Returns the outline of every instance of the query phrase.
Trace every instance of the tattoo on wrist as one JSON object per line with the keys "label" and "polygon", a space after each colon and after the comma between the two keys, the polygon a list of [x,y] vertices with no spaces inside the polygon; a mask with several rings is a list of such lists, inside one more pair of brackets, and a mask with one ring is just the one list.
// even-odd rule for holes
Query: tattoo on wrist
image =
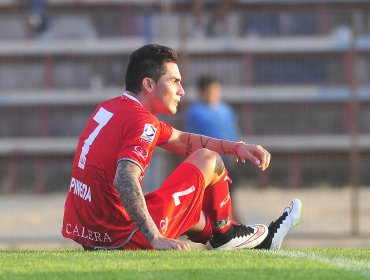
{"label": "tattoo on wrist", "polygon": [[203,141],[203,137],[204,136],[200,135],[200,140],[202,148],[206,148],[207,144],[211,138],[208,138],[207,136],[207,138],[204,144]]}
{"label": "tattoo on wrist", "polygon": [[186,155],[189,156],[191,154],[192,150],[192,145],[190,140],[191,136],[189,132],[188,135],[188,139],[186,149]]}

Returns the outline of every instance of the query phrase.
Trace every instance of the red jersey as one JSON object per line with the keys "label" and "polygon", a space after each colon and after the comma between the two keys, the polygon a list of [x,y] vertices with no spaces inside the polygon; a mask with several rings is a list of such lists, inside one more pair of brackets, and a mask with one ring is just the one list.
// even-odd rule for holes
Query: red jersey
{"label": "red jersey", "polygon": [[63,236],[74,240],[82,244],[94,244],[94,246],[112,247],[119,246],[125,241],[135,228],[124,208],[119,195],[113,184],[118,161],[128,160],[138,165],[142,171],[142,176],[151,159],[153,151],[156,145],[164,143],[168,140],[172,132],[172,126],[160,121],[156,117],[143,107],[139,101],[131,95],[124,94],[121,96],[101,103],[89,119],[86,126],[79,139],[73,165],[72,176],[66,201],[62,232]]}

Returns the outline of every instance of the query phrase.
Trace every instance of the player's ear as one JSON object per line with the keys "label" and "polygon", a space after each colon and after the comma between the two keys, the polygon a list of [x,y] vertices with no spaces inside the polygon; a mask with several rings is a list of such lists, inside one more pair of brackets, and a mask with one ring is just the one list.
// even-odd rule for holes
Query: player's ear
{"label": "player's ear", "polygon": [[142,82],[142,87],[146,90],[144,91],[151,92],[153,89],[153,85],[154,87],[153,80],[151,78],[147,77],[145,78],[144,78]]}

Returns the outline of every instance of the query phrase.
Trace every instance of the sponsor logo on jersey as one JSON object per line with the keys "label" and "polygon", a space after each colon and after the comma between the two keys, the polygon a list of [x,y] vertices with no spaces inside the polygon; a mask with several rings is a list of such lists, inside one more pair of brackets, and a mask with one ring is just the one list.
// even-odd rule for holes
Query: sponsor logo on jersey
{"label": "sponsor logo on jersey", "polygon": [[144,148],[140,146],[135,146],[134,149],[134,153],[137,154],[137,155],[145,160],[146,160],[148,155],[148,151]]}
{"label": "sponsor logo on jersey", "polygon": [[82,182],[72,177],[70,184],[70,189],[69,191],[85,200],[91,202],[92,196],[91,192],[91,188]]}
{"label": "sponsor logo on jersey", "polygon": [[92,241],[109,243],[113,242],[111,238],[108,233],[95,231],[86,227],[77,225],[73,226],[72,224],[67,223],[65,227],[65,231],[67,234],[72,235],[86,239],[92,240]]}
{"label": "sponsor logo on jersey", "polygon": [[151,124],[145,124],[143,132],[140,138],[140,140],[145,141],[151,143],[153,142],[156,132],[157,129]]}
{"label": "sponsor logo on jersey", "polygon": [[230,198],[230,193],[228,193],[228,194],[223,200],[220,204],[219,207],[220,205],[220,209],[221,208],[226,205],[228,201],[229,201],[231,197]]}
{"label": "sponsor logo on jersey", "polygon": [[168,228],[168,224],[169,220],[167,216],[166,218],[160,221],[160,229],[163,235],[164,233],[165,235],[165,231],[166,232]]}

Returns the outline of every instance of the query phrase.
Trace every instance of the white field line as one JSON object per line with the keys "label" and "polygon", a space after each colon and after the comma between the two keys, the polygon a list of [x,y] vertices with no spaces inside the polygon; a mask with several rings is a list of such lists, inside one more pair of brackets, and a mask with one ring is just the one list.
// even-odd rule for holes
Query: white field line
{"label": "white field line", "polygon": [[359,261],[341,257],[333,257],[323,256],[312,253],[303,252],[297,251],[285,251],[281,251],[271,252],[276,255],[283,256],[298,259],[304,259],[322,262],[340,267],[346,270],[355,271],[359,273],[369,279],[370,279],[370,260]]}

